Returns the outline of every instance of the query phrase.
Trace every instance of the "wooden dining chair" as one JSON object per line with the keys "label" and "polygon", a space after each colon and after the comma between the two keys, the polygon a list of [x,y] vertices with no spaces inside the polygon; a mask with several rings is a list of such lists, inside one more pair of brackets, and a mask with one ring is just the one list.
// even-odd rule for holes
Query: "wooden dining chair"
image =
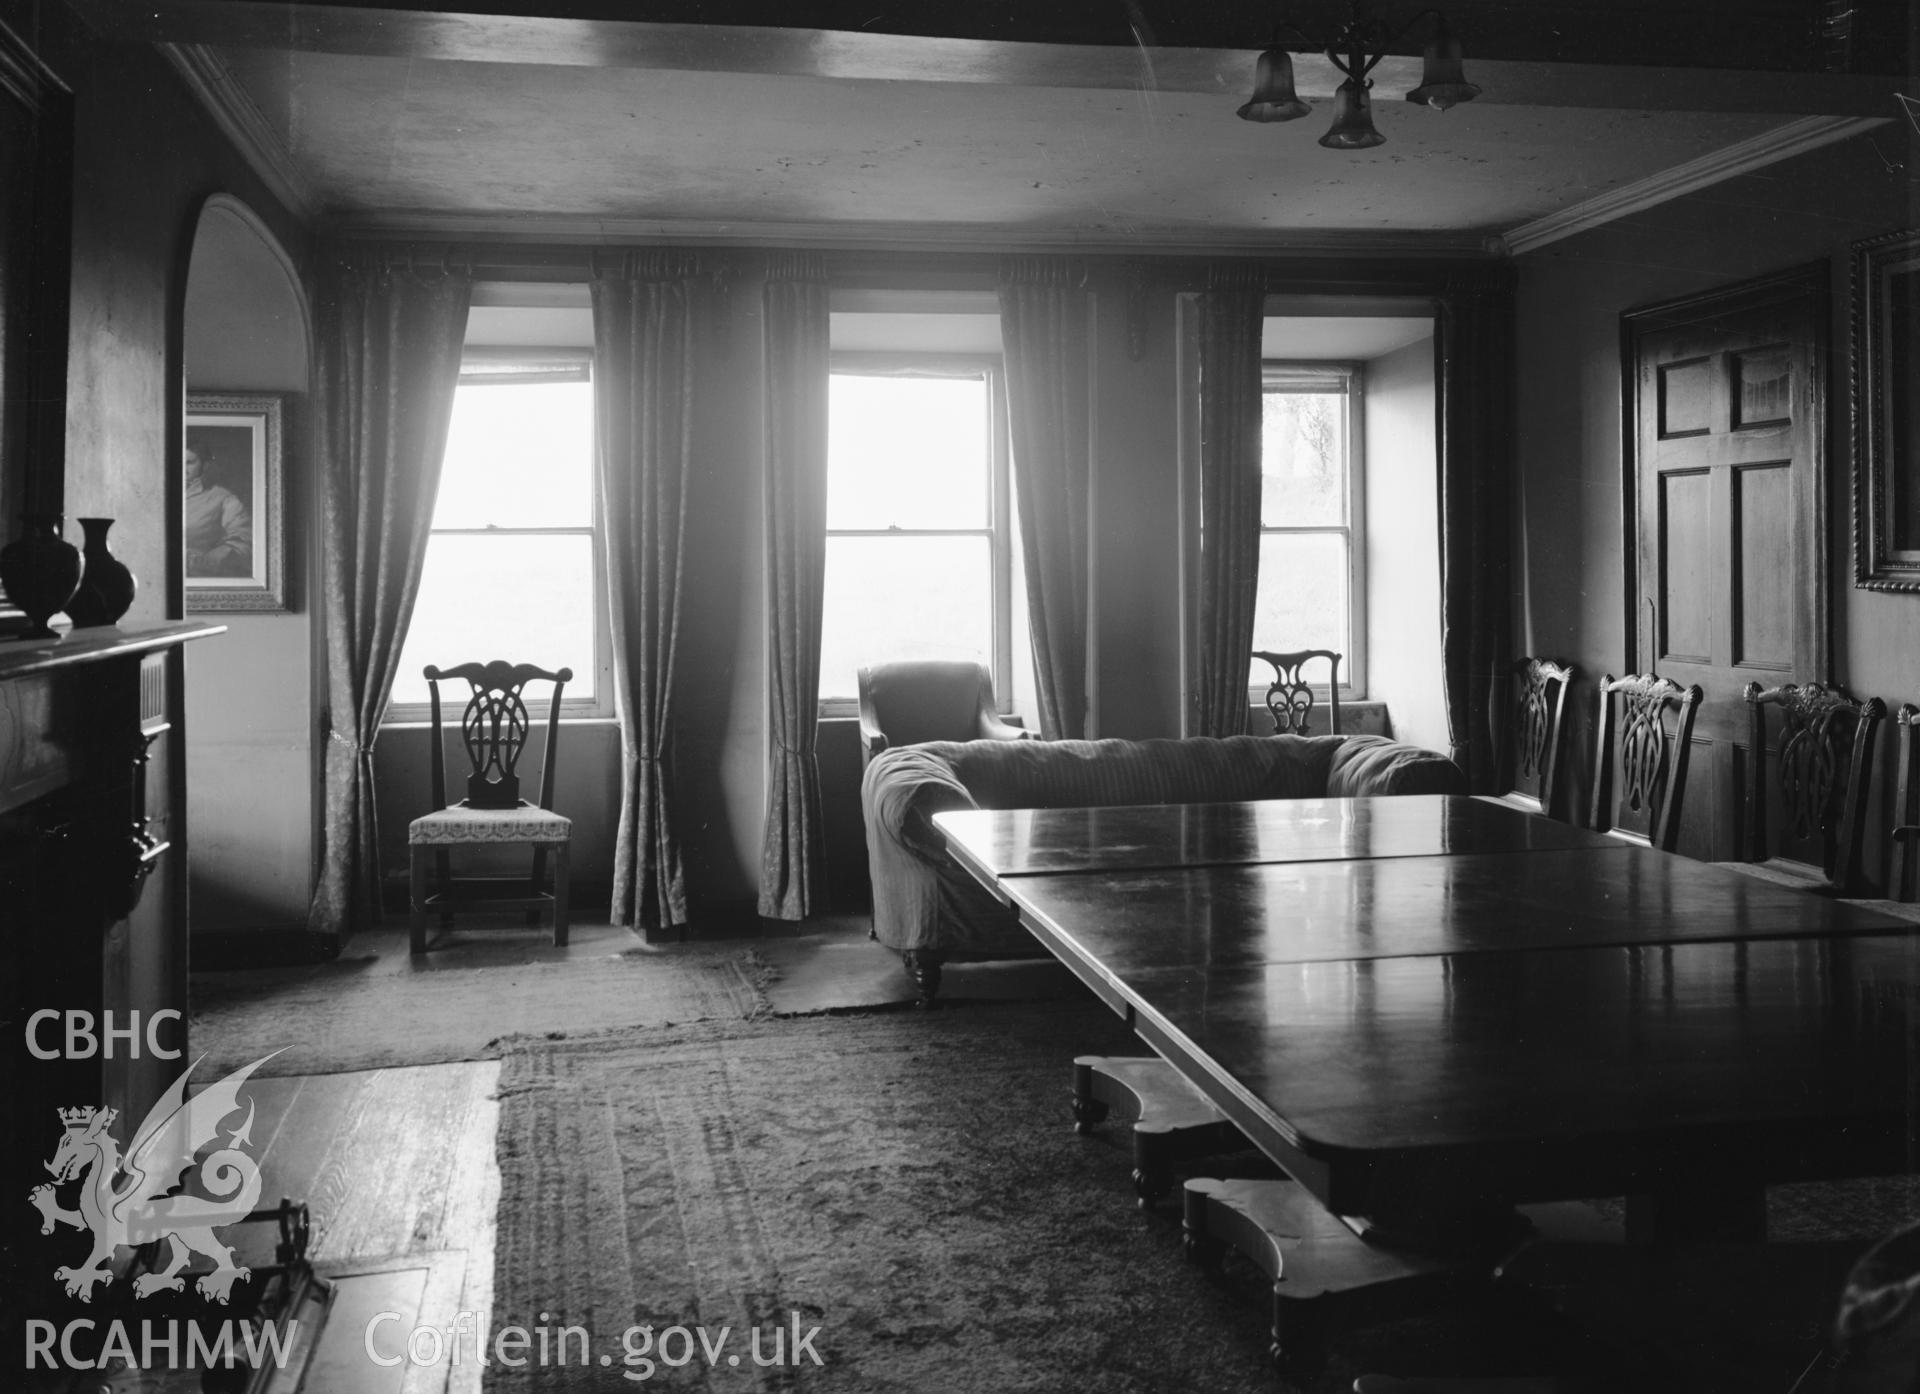
{"label": "wooden dining chair", "polygon": [[[551,910],[554,945],[568,944],[570,819],[552,811],[560,710],[564,685],[574,676],[568,667],[553,673],[535,666],[495,660],[443,669],[426,665],[432,722],[431,811],[409,825],[410,899],[410,948],[416,955],[426,950],[428,916],[437,913],[445,927],[456,910],[470,908],[525,910],[528,924],[537,924],[542,910]],[[448,803],[440,681],[467,680],[472,690],[461,717],[460,739],[469,761],[464,798]],[[517,766],[531,729],[522,689],[534,679],[553,683],[536,804],[521,798]],[[450,853],[456,848],[531,846],[532,865],[529,877],[452,876]],[[549,854],[552,858],[553,890],[545,889]],[[429,891],[429,862],[437,889]]]}
{"label": "wooden dining chair", "polygon": [[1698,684],[1686,687],[1654,675],[1629,674],[1620,678],[1605,673],[1599,685],[1599,712],[1590,828],[1667,851],[1675,850],[1691,749],[1691,733],[1703,693]]}
{"label": "wooden dining chair", "polygon": [[1310,649],[1290,652],[1252,651],[1252,657],[1266,662],[1274,668],[1276,676],[1265,692],[1265,704],[1274,722],[1274,734],[1310,735],[1309,720],[1317,700],[1313,686],[1304,678],[1303,667],[1312,660],[1326,660],[1328,664],[1327,684],[1330,734],[1341,735],[1338,672],[1343,655],[1329,650]]}
{"label": "wooden dining chair", "polygon": [[1495,738],[1505,792],[1481,797],[1525,811],[1552,815],[1556,809],[1566,698],[1576,670],[1541,657],[1523,657],[1512,664],[1513,699],[1494,706]]}
{"label": "wooden dining chair", "polygon": [[1743,691],[1749,714],[1743,824],[1743,861],[1722,864],[1779,884],[1842,896],[1866,894],[1870,890],[1862,871],[1863,837],[1876,735],[1886,708],[1878,697],[1855,702],[1839,690],[1818,684],[1786,684],[1768,689],[1753,681]]}
{"label": "wooden dining chair", "polygon": [[1909,921],[1920,922],[1920,850],[1920,736],[1916,736],[1916,727],[1920,727],[1920,707],[1906,702],[1891,717],[1897,741],[1894,803],[1891,811],[1884,897],[1847,897],[1849,902]]}

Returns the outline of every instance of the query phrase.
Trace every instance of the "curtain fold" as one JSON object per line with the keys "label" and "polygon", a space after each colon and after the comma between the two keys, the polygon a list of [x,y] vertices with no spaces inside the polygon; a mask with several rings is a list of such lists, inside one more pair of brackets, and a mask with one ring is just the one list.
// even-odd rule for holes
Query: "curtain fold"
{"label": "curtain fold", "polygon": [[1015,257],[1001,264],[998,294],[1007,375],[1014,476],[1042,734],[1049,739],[1084,737],[1088,696],[1087,661],[1089,618],[1088,539],[1091,483],[1088,297],[1084,264],[1073,258]]}
{"label": "curtain fold", "polygon": [[309,929],[336,937],[379,919],[381,875],[372,757],[420,581],[460,365],[470,292],[467,269],[442,264],[417,266],[405,254],[375,249],[336,253],[320,272],[317,300],[314,455],[319,473],[322,605],[327,693],[321,868],[309,906]]}
{"label": "curtain fold", "polygon": [[1195,687],[1195,728],[1198,734],[1217,737],[1241,734],[1245,730],[1258,574],[1262,481],[1261,462],[1262,383],[1261,336],[1265,297],[1262,271],[1256,267],[1215,267],[1199,300],[1199,387],[1201,528],[1199,595],[1200,665]]}
{"label": "curtain fold", "polygon": [[1443,675],[1451,754],[1475,792],[1499,792],[1493,714],[1512,653],[1512,583],[1511,536],[1513,299],[1510,271],[1458,277],[1439,304],[1437,377],[1443,636]]}
{"label": "curtain fold", "polygon": [[766,532],[770,759],[768,800],[763,838],[758,913],[769,918],[800,920],[811,914],[822,883],[823,839],[818,771],[815,757],[826,542],[828,392],[829,380],[829,288],[823,259],[812,253],[779,253],[770,260],[765,288],[763,500]]}
{"label": "curtain fold", "polygon": [[684,863],[673,820],[672,691],[679,615],[686,491],[691,459],[697,283],[705,277],[696,255],[659,251],[626,254],[610,264],[596,265],[591,283],[596,359],[596,473],[606,549],[616,698],[623,753],[622,788],[612,882],[612,923],[650,928],[682,927],[688,920]]}

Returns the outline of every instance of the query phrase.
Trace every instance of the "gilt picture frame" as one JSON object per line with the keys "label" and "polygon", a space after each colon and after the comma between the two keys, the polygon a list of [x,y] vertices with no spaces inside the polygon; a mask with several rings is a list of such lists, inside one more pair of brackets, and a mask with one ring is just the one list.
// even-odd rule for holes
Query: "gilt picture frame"
{"label": "gilt picture frame", "polygon": [[277,394],[208,392],[188,395],[182,463],[182,536],[186,609],[190,612],[231,611],[281,611],[286,609],[284,484],[283,479],[284,399]]}
{"label": "gilt picture frame", "polygon": [[1851,323],[1852,482],[1855,586],[1861,589],[1920,593],[1920,230],[1906,230],[1858,242],[1853,247]]}

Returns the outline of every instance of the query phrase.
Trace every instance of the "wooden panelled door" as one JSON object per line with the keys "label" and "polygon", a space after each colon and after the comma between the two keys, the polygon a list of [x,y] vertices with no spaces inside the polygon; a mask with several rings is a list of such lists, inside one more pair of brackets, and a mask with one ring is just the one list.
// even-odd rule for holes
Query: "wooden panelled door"
{"label": "wooden panelled door", "polygon": [[1767,686],[1824,679],[1828,670],[1825,483],[1828,270],[1816,264],[1683,300],[1623,314],[1623,366],[1631,386],[1625,404],[1629,552],[1627,628],[1636,669],[1702,688],[1705,696],[1695,728],[1679,849],[1688,855],[1730,861],[1738,856],[1746,718],[1742,693],[1749,680]]}

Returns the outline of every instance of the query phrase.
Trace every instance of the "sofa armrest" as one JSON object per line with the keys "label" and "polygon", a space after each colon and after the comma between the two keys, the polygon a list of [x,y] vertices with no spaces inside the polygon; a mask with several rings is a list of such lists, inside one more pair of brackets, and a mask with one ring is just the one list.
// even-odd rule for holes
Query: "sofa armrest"
{"label": "sofa armrest", "polygon": [[1036,739],[1035,734],[1021,726],[1005,720],[996,712],[988,710],[981,713],[977,738],[982,739],[1015,741]]}
{"label": "sofa armrest", "polygon": [[1465,795],[1470,792],[1465,775],[1446,755],[1384,737],[1368,735],[1349,736],[1333,753],[1326,791],[1332,797],[1430,794]]}

